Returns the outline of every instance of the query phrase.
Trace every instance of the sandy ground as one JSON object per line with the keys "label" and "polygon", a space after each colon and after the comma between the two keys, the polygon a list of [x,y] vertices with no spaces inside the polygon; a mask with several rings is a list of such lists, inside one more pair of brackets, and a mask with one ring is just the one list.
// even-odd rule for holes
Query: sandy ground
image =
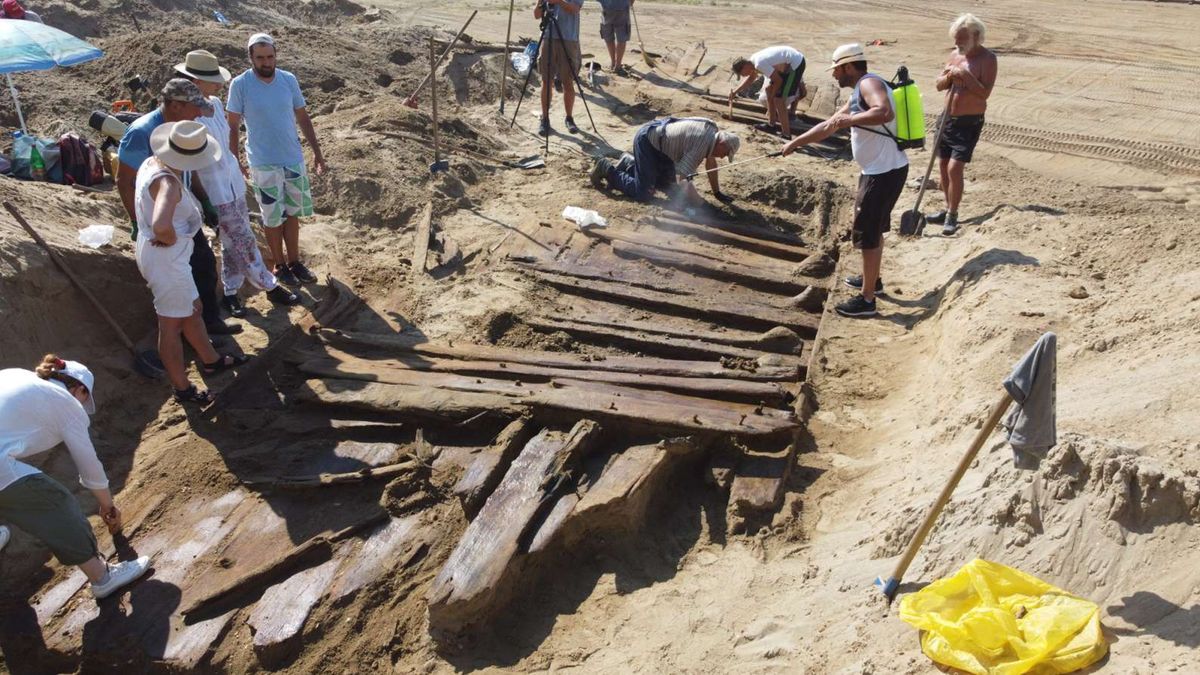
{"label": "sandy ground", "polygon": [[[907,593],[979,556],[1016,567],[1100,604],[1111,645],[1102,673],[1188,672],[1196,667],[1200,635],[1200,573],[1188,561],[1200,519],[1200,418],[1193,404],[1200,304],[1197,252],[1189,243],[1200,202],[1200,108],[1186,86],[1200,70],[1194,39],[1200,16],[1191,5],[1114,2],[993,2],[974,8],[989,24],[988,44],[1000,54],[1000,79],[989,110],[989,133],[969,170],[961,236],[887,242],[880,319],[825,321],[821,356],[811,374],[820,408],[810,423],[813,450],[802,454],[777,525],[751,536],[729,536],[712,525],[722,499],[688,483],[643,537],[594,558],[572,560],[496,624],[493,636],[464,653],[438,652],[423,633],[420,592],[447,553],[445,542],[371,596],[323,611],[290,669],[482,670],[615,672],[932,672],[912,630],[884,608],[870,580],[889,572],[929,502],[981,423],[1007,369],[1044,330],[1059,334],[1059,444],[1037,473],[1019,473],[999,435],[990,440],[908,574]],[[600,140],[555,135],[544,172],[520,172],[460,159],[440,191],[440,226],[471,258],[464,271],[416,294],[408,291],[408,232],[427,197],[428,146],[378,135],[382,132],[424,134],[429,120],[397,104],[422,75],[417,27],[452,31],[478,7],[469,35],[484,42],[503,41],[508,5],[382,2],[383,21],[364,25],[334,2],[307,16],[278,1],[240,10],[249,19],[295,21],[279,32],[297,46],[292,67],[302,78],[334,172],[317,186],[321,213],[304,238],[316,267],[344,279],[369,302],[359,327],[418,325],[430,336],[480,336],[501,312],[520,313],[548,301],[496,266],[505,253],[536,245],[565,246],[571,234],[557,219],[566,204],[586,204],[615,219],[638,217],[646,208],[597,194],[585,183],[585,156]],[[87,354],[123,409],[103,408],[93,426],[121,504],[155,505],[148,532],[171,532],[172,514],[228,493],[245,473],[274,466],[254,452],[275,429],[262,420],[240,419],[237,429],[190,431],[186,416],[123,369],[124,352],[14,224],[0,228],[3,366],[28,365],[47,348]],[[625,58],[646,80],[616,80],[590,99],[600,137],[626,149],[638,123],[665,113],[714,114],[693,92],[728,90],[727,65],[734,56],[776,42],[791,43],[810,57],[808,83],[821,87],[812,111],[833,107],[833,82],[819,69],[835,45],[856,39],[896,41],[869,51],[874,69],[887,74],[905,62],[922,85],[931,81],[949,44],[944,28],[961,6],[939,1],[910,11],[879,3],[637,3],[646,48],[676,56],[701,39],[709,49],[697,77],[685,84],[645,70],[635,52]],[[0,188],[87,274],[137,340],[151,328],[129,243],[94,253],[74,244],[74,230],[97,221],[122,222],[114,197],[4,181]],[[541,152],[540,141],[495,117],[495,64],[484,59],[460,59],[442,74],[456,89],[453,141],[512,157]],[[127,69],[140,69],[167,34],[133,41],[87,12],[77,12],[121,69],[88,66],[43,80],[85,85],[86,97],[29,95],[31,125],[70,119],[114,96]],[[794,206],[774,189],[791,177],[835,183],[844,199],[856,179],[853,164],[800,156],[721,177],[742,208],[787,217]],[[23,603],[66,575],[34,542],[19,536],[4,553],[6,602]],[[254,297],[255,315],[237,344],[248,353],[266,348],[302,312],[281,313]],[[203,663],[239,673],[258,669],[239,622]],[[263,547],[336,528],[299,504],[270,503],[289,525]],[[235,60],[244,31],[190,26],[183,37]],[[595,3],[587,3],[583,48],[603,61]],[[65,648],[64,670],[109,665]],[[536,34],[528,8],[518,8],[513,37]],[[776,148],[765,136],[747,133],[746,157]],[[516,121],[527,131],[537,123],[534,101],[527,98]],[[69,483],[69,459],[53,457],[47,470]],[[303,25],[313,15],[340,25],[336,32]],[[461,516],[438,510],[447,532],[461,527]],[[857,259],[847,247],[840,271],[857,273]],[[927,84],[927,113],[941,108]],[[923,171],[928,153],[909,154]],[[346,506],[365,509],[373,494]],[[589,130],[579,103],[575,120]]]}

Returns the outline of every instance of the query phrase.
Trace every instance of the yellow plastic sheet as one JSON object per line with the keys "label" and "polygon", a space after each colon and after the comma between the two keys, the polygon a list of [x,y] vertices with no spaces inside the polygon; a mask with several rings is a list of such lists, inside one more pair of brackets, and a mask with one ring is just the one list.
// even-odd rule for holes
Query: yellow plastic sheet
{"label": "yellow plastic sheet", "polygon": [[1103,659],[1108,646],[1103,637],[1097,605],[1069,594],[1025,573],[996,563],[975,559],[953,575],[935,582],[918,592],[905,596],[900,603],[900,616],[906,622],[923,631],[921,641],[923,652],[936,662],[978,675],[1048,675],[1070,673]]}

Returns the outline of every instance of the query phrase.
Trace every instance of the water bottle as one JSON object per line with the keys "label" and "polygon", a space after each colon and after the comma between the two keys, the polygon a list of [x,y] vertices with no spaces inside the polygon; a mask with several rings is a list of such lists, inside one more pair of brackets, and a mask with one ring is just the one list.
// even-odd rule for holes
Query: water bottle
{"label": "water bottle", "polygon": [[36,181],[45,181],[45,164],[42,156],[35,142],[31,149],[30,166],[31,174],[31,178]]}
{"label": "water bottle", "polygon": [[215,18],[220,24],[225,25],[229,25],[231,22],[219,11],[214,10],[213,13]]}

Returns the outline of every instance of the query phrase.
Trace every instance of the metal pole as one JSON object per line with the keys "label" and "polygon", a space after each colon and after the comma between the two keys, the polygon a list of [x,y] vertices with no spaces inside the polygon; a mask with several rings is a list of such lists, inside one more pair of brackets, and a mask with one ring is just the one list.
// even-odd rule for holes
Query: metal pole
{"label": "metal pole", "polygon": [[511,37],[511,29],[513,13],[514,13],[515,0],[510,0],[510,8],[508,18],[508,25],[504,52],[501,67],[502,74],[500,82],[499,103],[499,111],[502,116],[504,111],[506,95],[506,91],[505,87],[506,83],[507,72],[510,67],[509,52]]}
{"label": "metal pole", "polygon": [[22,132],[23,133],[27,134],[28,132],[21,108],[19,102],[18,94],[12,81],[10,73],[5,73],[5,77],[12,97],[21,128]]}
{"label": "metal pole", "polygon": [[429,53],[431,69],[429,79],[431,90],[431,102],[433,129],[433,142],[435,154],[435,160],[433,166],[433,171],[436,172],[441,167],[440,140],[437,100],[436,73],[437,61],[435,53],[435,42],[432,36],[429,39]]}

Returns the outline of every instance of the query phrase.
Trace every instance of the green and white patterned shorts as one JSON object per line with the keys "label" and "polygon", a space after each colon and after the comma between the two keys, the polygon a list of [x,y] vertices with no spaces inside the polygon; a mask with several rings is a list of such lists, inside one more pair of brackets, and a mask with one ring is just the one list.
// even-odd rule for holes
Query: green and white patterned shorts
{"label": "green and white patterned shorts", "polygon": [[294,165],[267,165],[259,167],[251,167],[250,172],[255,196],[259,206],[265,227],[272,228],[280,226],[287,217],[304,217],[313,215],[313,206],[310,181],[303,163]]}

